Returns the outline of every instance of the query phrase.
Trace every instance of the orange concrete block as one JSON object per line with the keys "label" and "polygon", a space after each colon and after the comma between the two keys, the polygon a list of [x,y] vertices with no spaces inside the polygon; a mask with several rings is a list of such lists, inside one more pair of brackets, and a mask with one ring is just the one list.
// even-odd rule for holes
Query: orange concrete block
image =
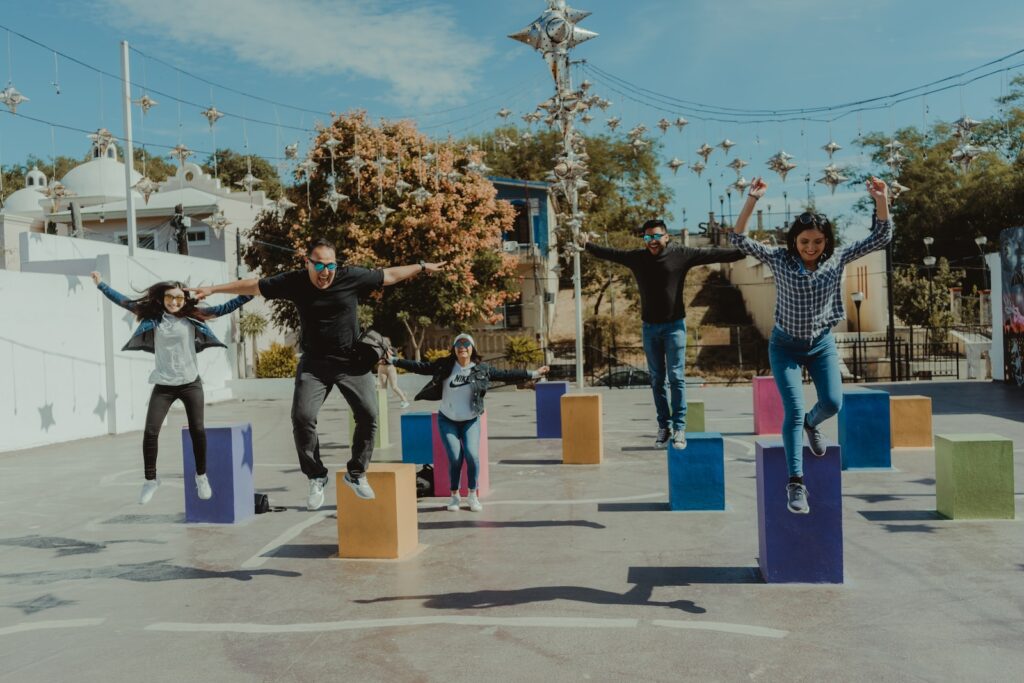
{"label": "orange concrete block", "polygon": [[602,410],[601,394],[576,394],[561,395],[561,413],[563,464],[600,464],[603,456]]}
{"label": "orange concrete block", "polygon": [[891,444],[892,448],[903,447],[932,447],[933,443],[932,420],[932,403],[930,397],[913,395],[914,396],[890,396],[890,416]]}
{"label": "orange concrete block", "polygon": [[418,546],[417,500],[415,483],[416,464],[381,463],[372,465],[366,475],[377,497],[373,500],[359,499],[343,480],[344,470],[338,472],[336,478],[339,558],[398,559],[416,550]]}

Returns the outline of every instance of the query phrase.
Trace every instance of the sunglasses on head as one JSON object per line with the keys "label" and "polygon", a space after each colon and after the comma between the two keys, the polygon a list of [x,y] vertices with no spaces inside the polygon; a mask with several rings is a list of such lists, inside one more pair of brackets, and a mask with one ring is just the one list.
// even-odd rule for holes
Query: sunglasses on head
{"label": "sunglasses on head", "polygon": [[329,271],[335,271],[337,267],[337,263],[335,262],[326,263],[310,260],[308,261],[313,265],[315,272],[322,272],[325,268]]}
{"label": "sunglasses on head", "polygon": [[811,224],[821,226],[829,223],[827,217],[822,214],[818,213],[805,212],[798,216],[796,220],[798,223],[806,225]]}
{"label": "sunglasses on head", "polygon": [[665,237],[665,233],[654,233],[652,234],[647,234],[643,235],[643,240],[648,243],[654,240],[659,240]]}

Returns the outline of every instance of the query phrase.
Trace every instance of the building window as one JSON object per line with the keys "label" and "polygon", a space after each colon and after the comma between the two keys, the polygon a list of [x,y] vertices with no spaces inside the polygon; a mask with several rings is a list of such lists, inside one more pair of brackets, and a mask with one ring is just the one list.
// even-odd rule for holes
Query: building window
{"label": "building window", "polygon": [[519,329],[523,327],[523,309],[521,296],[516,299],[508,302],[504,305],[503,327],[506,329]]}
{"label": "building window", "polygon": [[[155,249],[155,233],[151,231],[143,232],[137,232],[137,243],[139,248]],[[118,243],[124,246],[128,246],[128,240],[127,233],[122,233],[117,235]]]}
{"label": "building window", "polygon": [[192,246],[203,246],[210,245],[208,229],[205,227],[196,227],[194,228],[190,228],[187,232],[187,241]]}
{"label": "building window", "polygon": [[532,242],[530,226],[530,212],[528,203],[516,201],[513,205],[515,209],[515,218],[510,230],[506,232],[502,239],[505,241],[513,241],[517,242],[521,245],[528,245]]}

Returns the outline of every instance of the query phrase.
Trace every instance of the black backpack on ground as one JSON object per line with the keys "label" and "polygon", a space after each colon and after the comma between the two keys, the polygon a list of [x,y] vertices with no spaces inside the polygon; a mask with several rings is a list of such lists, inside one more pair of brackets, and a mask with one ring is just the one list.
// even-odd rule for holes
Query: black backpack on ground
{"label": "black backpack on ground", "polygon": [[425,464],[417,473],[416,480],[417,498],[430,497],[434,497],[434,483],[433,466],[429,464]]}

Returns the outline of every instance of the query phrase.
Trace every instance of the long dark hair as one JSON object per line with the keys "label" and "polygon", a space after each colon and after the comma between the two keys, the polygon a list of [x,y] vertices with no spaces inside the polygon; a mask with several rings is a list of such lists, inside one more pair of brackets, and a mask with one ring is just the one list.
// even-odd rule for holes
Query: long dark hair
{"label": "long dark hair", "polygon": [[144,295],[134,300],[135,306],[135,314],[138,321],[149,319],[160,319],[167,311],[164,305],[164,295],[169,290],[177,288],[181,289],[186,297],[185,303],[177,313],[171,314],[177,317],[188,317],[204,321],[213,317],[203,308],[199,307],[198,300],[191,296],[191,292],[185,291],[186,284],[176,281],[162,281],[152,285],[146,290]]}
{"label": "long dark hair", "polygon": [[809,230],[818,230],[825,236],[825,247],[818,261],[824,261],[830,258],[834,252],[836,240],[833,227],[827,217],[822,214],[805,212],[794,220],[786,235],[786,244],[789,253],[795,257],[800,258],[796,245],[797,237],[803,232]]}

